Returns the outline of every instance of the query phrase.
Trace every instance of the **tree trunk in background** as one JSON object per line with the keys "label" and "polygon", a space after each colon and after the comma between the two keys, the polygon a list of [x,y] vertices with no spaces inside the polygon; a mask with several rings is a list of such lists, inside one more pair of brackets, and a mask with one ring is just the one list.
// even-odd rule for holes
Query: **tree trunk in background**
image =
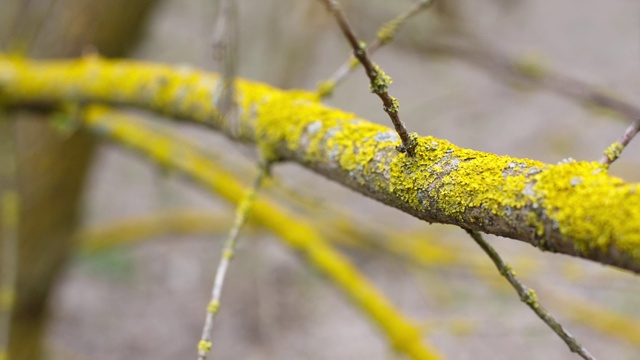
{"label": "tree trunk in background", "polygon": [[[80,132],[65,136],[53,130],[46,121],[32,114],[20,114],[12,116],[17,120],[18,177],[21,202],[17,301],[14,311],[11,330],[10,360],[33,360],[43,358],[43,337],[47,314],[47,300],[56,279],[72,247],[71,239],[77,223],[79,201],[94,146],[88,134]],[[31,57],[76,57],[87,51],[97,50],[102,56],[122,56],[135,42],[155,0],[3,0],[0,9],[0,44],[5,50],[13,50]]]}

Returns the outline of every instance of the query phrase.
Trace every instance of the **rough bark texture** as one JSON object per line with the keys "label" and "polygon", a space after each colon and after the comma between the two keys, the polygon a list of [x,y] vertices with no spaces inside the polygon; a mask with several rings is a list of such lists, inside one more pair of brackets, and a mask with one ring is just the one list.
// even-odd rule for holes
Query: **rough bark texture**
{"label": "rough bark texture", "polygon": [[[322,105],[315,94],[302,91],[282,91],[263,84],[238,81],[241,122],[237,139],[256,143],[265,156],[295,161],[368,196],[427,221],[451,224],[524,241],[542,249],[581,257],[640,273],[640,187],[608,175],[606,167],[598,163],[569,161],[555,165],[459,148],[445,140],[428,137],[420,138],[416,157],[411,158],[397,152],[398,138],[393,130],[361,119],[355,115]],[[221,130],[231,136],[225,121],[216,115],[211,99],[217,97],[221,88],[217,76],[182,67],[178,68],[124,61],[106,61],[94,57],[81,60],[57,62],[39,62],[0,60],[0,97],[14,105],[51,104],[67,100],[91,101],[139,106],[176,118],[200,122]]]}
{"label": "rough bark texture", "polygon": [[[19,259],[17,299],[12,322],[10,352],[10,359],[38,359],[42,357],[42,340],[47,311],[46,302],[55,280],[71,248],[71,239],[78,216],[78,202],[93,149],[93,141],[87,133],[78,132],[68,137],[54,131],[44,118],[31,114],[20,114],[13,116],[18,123],[18,176],[20,196],[22,201],[19,231]],[[121,56],[135,41],[154,0],[127,0],[105,1],[77,0],[5,0],[0,8],[4,11],[5,20],[2,25],[3,46],[17,52],[37,57],[74,57],[89,49],[97,50],[108,56]]]}

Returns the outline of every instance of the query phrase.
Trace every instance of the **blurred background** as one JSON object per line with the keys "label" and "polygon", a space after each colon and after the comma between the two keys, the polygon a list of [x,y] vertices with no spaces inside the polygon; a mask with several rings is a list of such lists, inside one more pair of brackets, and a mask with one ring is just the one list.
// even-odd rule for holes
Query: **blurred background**
{"label": "blurred background", "polygon": [[[233,207],[173,172],[115,144],[102,142],[81,131],[61,133],[47,122],[19,112],[17,134],[19,185],[25,203],[20,227],[22,264],[29,264],[29,275],[21,275],[19,295],[31,300],[17,305],[16,332],[26,339],[45,331],[44,347],[27,345],[21,358],[30,359],[41,350],[51,359],[170,359],[194,357],[222,244],[232,221]],[[400,115],[412,131],[449,140],[459,146],[555,163],[563,159],[598,160],[605,148],[622,134],[631,121],[574,95],[566,96],[558,82],[536,81],[547,74],[580,81],[580,88],[636,103],[640,95],[640,2],[625,0],[599,1],[591,0],[442,0],[408,20],[393,42],[372,56],[394,80],[389,92],[401,101]],[[273,183],[264,192],[321,227],[326,234],[397,306],[422,326],[426,338],[450,359],[561,359],[578,358],[520,301],[474,242],[460,228],[425,223],[352,192],[292,163],[276,166]],[[243,233],[223,294],[221,312],[216,322],[212,359],[388,359],[403,358],[390,349],[381,333],[324,278],[309,268],[297,255],[262,228],[251,227]],[[216,2],[211,0],[3,0],[0,4],[0,39],[4,50],[39,58],[75,57],[90,52],[216,70],[211,44]],[[566,256],[541,252],[527,244],[503,238],[487,237],[526,284],[534,288],[543,304],[599,359],[638,359],[640,355],[640,285],[635,275]],[[348,59],[349,49],[334,21],[318,1],[309,0],[238,1],[238,76],[284,88],[314,89]],[[207,148],[211,155],[249,184],[256,171],[255,152],[208,130],[136,112],[155,122],[169,127]],[[356,69],[326,103],[387,126],[389,121],[361,69]],[[413,1],[342,0],[343,7],[361,40],[373,40],[380,25],[408,9]],[[610,170],[630,183],[640,181],[640,144],[635,140]],[[133,239],[131,244],[88,251],[87,241],[108,232]],[[145,232],[144,225],[176,219],[182,214],[195,224]]]}

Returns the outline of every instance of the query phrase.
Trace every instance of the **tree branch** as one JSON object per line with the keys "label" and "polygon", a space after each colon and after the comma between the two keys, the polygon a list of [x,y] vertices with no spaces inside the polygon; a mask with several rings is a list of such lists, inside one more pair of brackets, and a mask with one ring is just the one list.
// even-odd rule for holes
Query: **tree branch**
{"label": "tree branch", "polygon": [[[609,176],[605,167],[597,162],[569,162],[553,165],[531,160],[496,155],[458,147],[445,140],[429,137],[419,138],[415,158],[397,152],[398,138],[393,130],[321,104],[315,94],[302,91],[283,91],[264,85],[238,79],[237,86],[241,117],[238,135],[226,134],[240,141],[251,142],[270,151],[280,159],[293,161],[366,195],[426,221],[444,223],[524,241],[541,249],[585,258],[640,273],[640,184],[627,184],[618,178]],[[0,58],[0,100],[15,107],[71,101],[89,101],[138,106],[175,118],[198,122],[220,130],[228,128],[210,103],[221,80],[215,75],[194,70],[128,61],[110,61],[91,58],[82,60],[37,62]]]}

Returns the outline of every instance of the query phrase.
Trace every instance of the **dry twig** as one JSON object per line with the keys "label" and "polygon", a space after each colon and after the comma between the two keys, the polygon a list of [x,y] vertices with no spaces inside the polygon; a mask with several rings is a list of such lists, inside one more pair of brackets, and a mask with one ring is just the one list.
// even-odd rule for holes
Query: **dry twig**
{"label": "dry twig", "polygon": [[596,360],[572,335],[570,335],[562,326],[540,303],[535,292],[521,283],[512,270],[509,265],[504,262],[500,256],[490,244],[485,241],[479,232],[467,229],[466,231],[491,259],[494,263],[502,276],[504,276],[518,294],[521,300],[529,307],[533,310],[535,314],[557,334],[568,346],[572,352],[576,353],[584,359],[589,360]]}
{"label": "dry twig", "polygon": [[396,149],[400,152],[405,152],[411,156],[415,154],[414,150],[417,144],[417,134],[413,133],[409,134],[404,124],[400,119],[398,114],[399,110],[399,105],[398,100],[388,94],[388,87],[391,83],[391,78],[376,64],[371,61],[367,53],[366,44],[359,41],[355,34],[346,17],[340,8],[336,0],[320,0],[325,4],[329,12],[334,15],[342,32],[354,51],[354,55],[363,66],[367,75],[370,80],[370,85],[371,91],[377,95],[382,100],[384,110],[389,116],[402,142]]}
{"label": "dry twig", "polygon": [[[407,20],[418,13],[422,10],[427,8],[433,4],[434,0],[418,0],[406,11],[395,18],[383,24],[379,29],[374,40],[369,44],[367,51],[372,54],[385,45],[392,41],[401,25]],[[333,90],[338,84],[342,82],[351,71],[356,68],[359,63],[352,55],[348,60],[335,71],[329,79],[320,83],[318,91],[323,98],[330,96]]]}
{"label": "dry twig", "polygon": [[213,57],[217,64],[222,75],[222,90],[219,97],[213,99],[214,107],[218,109],[221,116],[229,117],[230,130],[233,134],[237,134],[239,123],[235,103],[235,78],[237,73],[236,64],[238,52],[237,45],[238,32],[237,23],[237,12],[235,0],[218,0],[218,10],[213,33]]}
{"label": "dry twig", "polygon": [[233,225],[225,244],[216,274],[212,290],[211,299],[207,307],[207,312],[205,322],[201,339],[198,345],[198,360],[204,360],[211,349],[212,344],[211,339],[212,337],[213,323],[215,317],[219,311],[223,284],[229,265],[235,254],[235,249],[240,231],[245,224],[259,189],[264,179],[269,174],[269,164],[262,165],[258,175],[255,179],[253,185],[240,203],[237,209]]}

